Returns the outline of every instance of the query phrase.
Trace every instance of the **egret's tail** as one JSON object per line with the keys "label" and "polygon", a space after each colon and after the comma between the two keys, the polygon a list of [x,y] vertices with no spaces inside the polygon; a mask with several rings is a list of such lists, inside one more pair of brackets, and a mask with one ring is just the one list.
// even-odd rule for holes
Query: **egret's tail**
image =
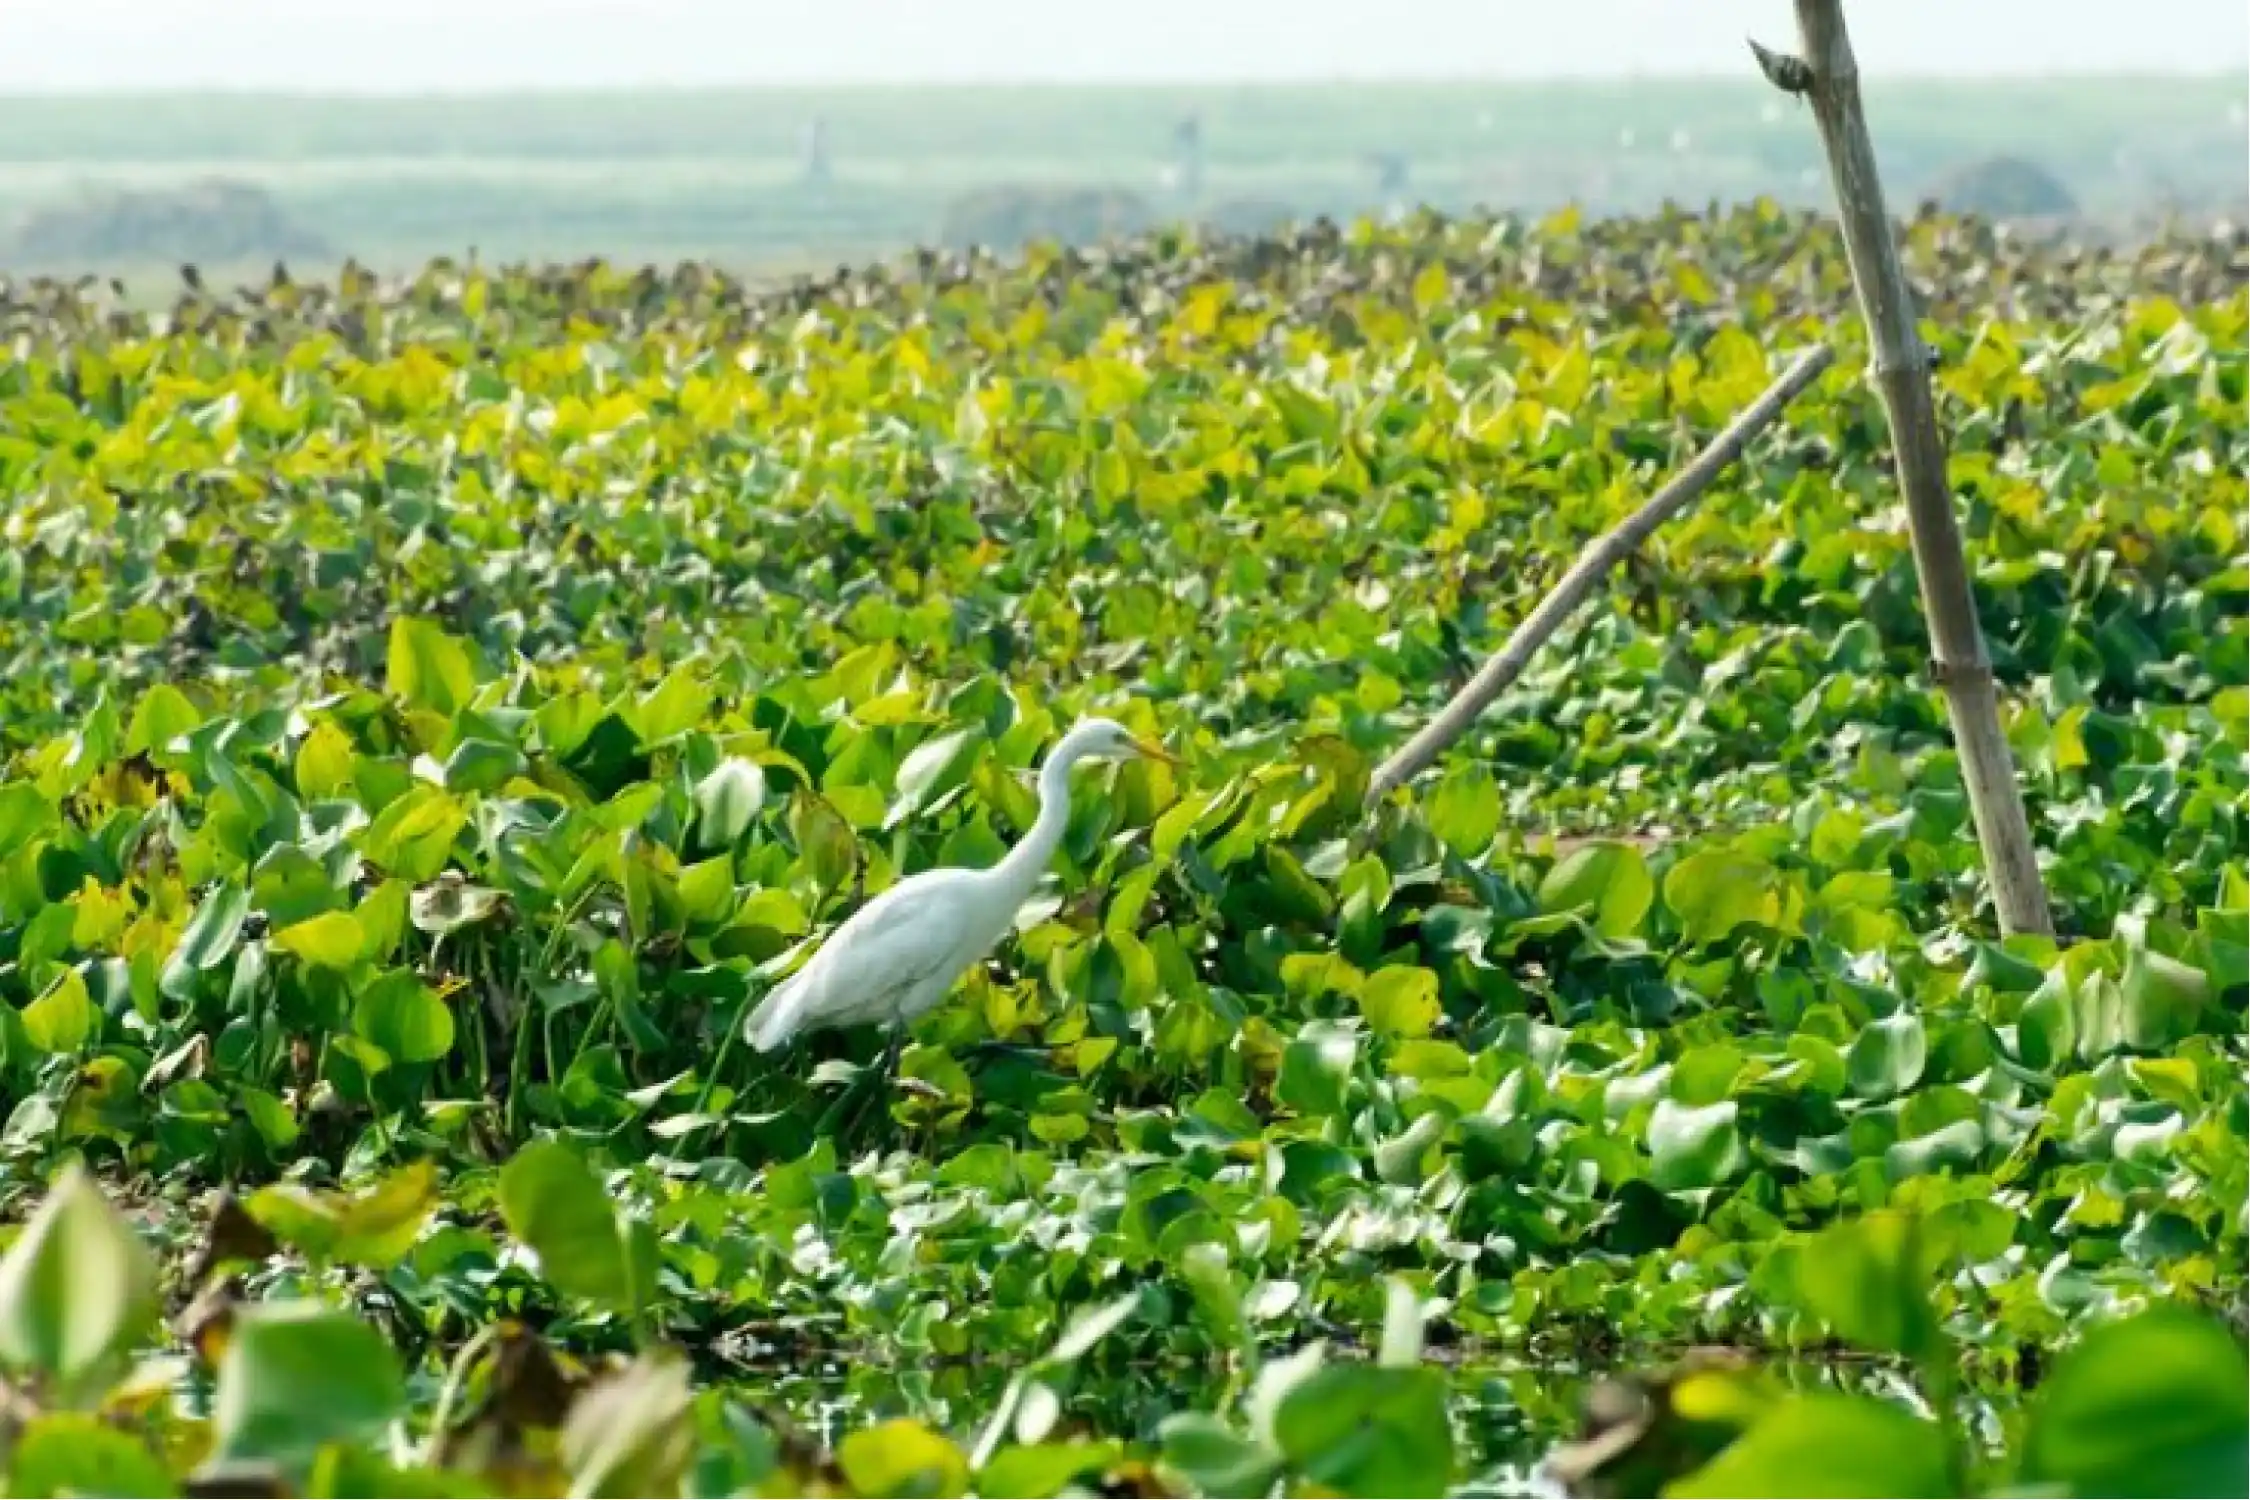
{"label": "egret's tail", "polygon": [[800,971],[765,995],[744,1022],[744,1036],[758,1053],[767,1053],[782,1047],[797,1029],[804,986],[804,971]]}

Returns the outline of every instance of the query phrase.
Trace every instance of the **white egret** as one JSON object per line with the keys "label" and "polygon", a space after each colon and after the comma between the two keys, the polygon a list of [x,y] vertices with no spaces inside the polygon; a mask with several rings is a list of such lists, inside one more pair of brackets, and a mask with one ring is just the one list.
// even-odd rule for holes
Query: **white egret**
{"label": "white egret", "polygon": [[1069,773],[1081,760],[1147,757],[1178,766],[1180,760],[1107,718],[1086,718],[1077,723],[1050,751],[1038,774],[1039,810],[1031,829],[998,863],[988,869],[940,868],[916,873],[884,891],[845,921],[798,971],[764,997],[745,1022],[745,1035],[759,1053],[770,1052],[811,1031],[871,1023],[891,1028],[889,1062],[894,1063],[905,1026],[943,1001],[957,979],[1003,937],[1054,855],[1069,819]]}

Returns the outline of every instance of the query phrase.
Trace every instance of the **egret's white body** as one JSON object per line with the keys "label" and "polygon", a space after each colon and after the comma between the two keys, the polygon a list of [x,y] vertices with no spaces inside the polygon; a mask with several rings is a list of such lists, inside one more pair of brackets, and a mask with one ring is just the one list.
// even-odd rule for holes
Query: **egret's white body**
{"label": "egret's white body", "polygon": [[828,1028],[880,1023],[899,1030],[941,1002],[964,971],[998,943],[1035,887],[1063,837],[1069,814],[1069,775],[1075,764],[1088,758],[1121,759],[1144,755],[1171,761],[1168,754],[1139,740],[1113,720],[1082,720],[1052,749],[1038,773],[1039,811],[1032,828],[1005,857],[989,869],[945,868],[919,872],[884,891],[845,921],[799,970],[765,997],[745,1022],[746,1035],[758,1052],[771,1052],[803,1034]]}

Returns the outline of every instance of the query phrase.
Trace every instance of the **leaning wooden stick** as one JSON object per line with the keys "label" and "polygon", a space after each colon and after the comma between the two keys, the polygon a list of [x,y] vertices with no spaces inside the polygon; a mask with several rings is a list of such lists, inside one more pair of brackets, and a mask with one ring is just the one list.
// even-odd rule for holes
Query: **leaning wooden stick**
{"label": "leaning wooden stick", "polygon": [[1369,781],[1368,800],[1370,807],[1429,767],[1523,671],[1534,655],[1587,598],[1610,571],[1638,548],[1652,532],[1694,501],[1766,426],[1832,362],[1833,351],[1818,345],[1799,356],[1768,389],[1717,436],[1656,495],[1623,522],[1585,547],[1560,582],[1431,722],[1377,768]]}

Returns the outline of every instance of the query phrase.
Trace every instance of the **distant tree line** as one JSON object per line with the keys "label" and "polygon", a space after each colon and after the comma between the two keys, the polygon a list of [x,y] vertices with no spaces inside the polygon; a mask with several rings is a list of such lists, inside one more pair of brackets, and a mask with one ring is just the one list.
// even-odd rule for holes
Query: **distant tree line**
{"label": "distant tree line", "polygon": [[293,223],[267,191],[248,183],[213,179],[173,189],[118,190],[95,193],[33,210],[0,238],[0,257],[17,266],[62,267],[143,261],[228,262],[279,257],[308,260],[333,259],[334,251],[322,238]]}

